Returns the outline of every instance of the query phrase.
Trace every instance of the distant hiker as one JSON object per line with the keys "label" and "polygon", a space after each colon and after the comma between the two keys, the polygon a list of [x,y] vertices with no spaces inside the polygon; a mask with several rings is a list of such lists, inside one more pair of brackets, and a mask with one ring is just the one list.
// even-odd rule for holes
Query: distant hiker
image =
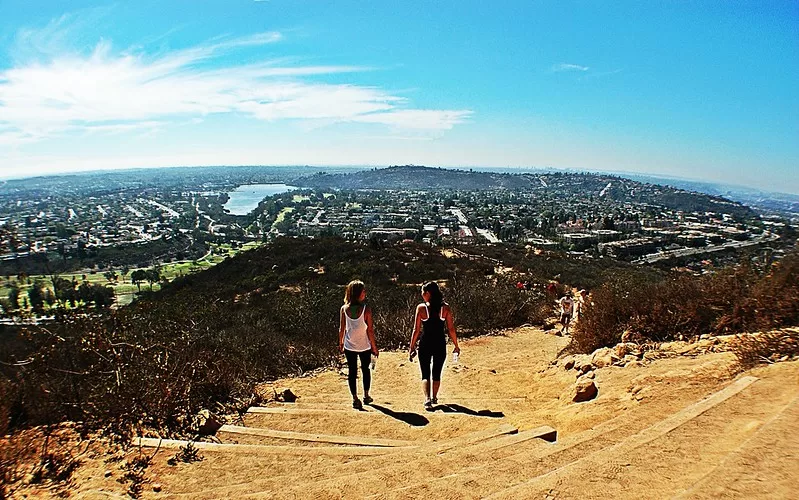
{"label": "distant hiker", "polygon": [[548,282],[545,287],[547,295],[547,297],[551,300],[555,298],[557,293],[557,288],[556,283],[552,282]]}
{"label": "distant hiker", "polygon": [[[422,297],[424,302],[417,306],[415,314],[414,328],[410,343],[409,358],[411,362],[418,352],[421,373],[423,390],[425,397],[424,407],[428,410],[432,410],[437,401],[437,396],[440,386],[441,374],[446,357],[446,340],[448,335],[454,345],[453,354],[459,354],[460,350],[454,326],[454,320],[450,307],[444,300],[438,284],[434,282],[428,282],[422,286]],[[432,388],[430,381],[432,374]]]}
{"label": "distant hiker", "polygon": [[[345,355],[348,367],[348,384],[353,400],[353,408],[361,410],[364,403],[369,404],[373,401],[369,394],[371,379],[370,365],[371,355],[378,356],[379,352],[375,341],[371,310],[366,304],[366,289],[364,283],[354,279],[347,286],[345,290],[344,304],[340,310],[339,348]],[[364,392],[363,404],[358,397],[357,392],[357,366],[359,357],[361,365]]]}
{"label": "distant hiker", "polygon": [[574,302],[570,294],[567,294],[558,301],[560,308],[560,322],[563,324],[561,332],[565,334],[569,334],[569,326],[573,312],[574,306]]}

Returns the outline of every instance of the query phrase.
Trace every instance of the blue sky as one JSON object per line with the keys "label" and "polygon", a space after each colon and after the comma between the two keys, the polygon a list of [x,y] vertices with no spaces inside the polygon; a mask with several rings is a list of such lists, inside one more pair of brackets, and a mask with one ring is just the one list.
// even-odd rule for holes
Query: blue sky
{"label": "blue sky", "polygon": [[659,174],[737,184],[799,194],[799,1],[716,1],[458,1],[194,0],[101,2],[73,0],[0,0],[0,178],[89,169],[186,165],[236,165],[245,164],[384,165],[412,163],[439,166],[552,167]]}

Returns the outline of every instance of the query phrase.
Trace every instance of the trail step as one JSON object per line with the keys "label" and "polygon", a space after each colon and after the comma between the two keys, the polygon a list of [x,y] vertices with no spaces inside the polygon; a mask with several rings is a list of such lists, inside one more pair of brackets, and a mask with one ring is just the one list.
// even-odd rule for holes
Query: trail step
{"label": "trail step", "polygon": [[[780,436],[780,426],[786,422],[799,420],[799,396],[796,396],[785,406],[764,423],[760,427],[755,433],[743,442],[712,469],[707,472],[689,488],[675,495],[673,500],[681,500],[699,496],[703,489],[711,486],[715,481],[722,482],[731,478],[731,471],[738,463],[741,468],[751,467],[751,462],[745,454],[758,444],[765,434],[772,432]],[[793,433],[783,439],[791,440],[795,443],[799,442]],[[793,462],[797,461],[796,454]],[[765,491],[764,496],[769,494]]]}
{"label": "trail step", "polygon": [[[662,420],[646,426],[637,433],[617,441],[609,443],[574,460],[563,462],[573,450],[608,433],[613,433],[625,427],[624,419],[616,417],[587,431],[571,436],[550,447],[530,450],[509,456],[499,461],[483,461],[471,466],[467,466],[448,475],[420,481],[397,490],[390,490],[373,496],[377,498],[393,498],[420,497],[435,492],[444,497],[468,488],[474,497],[493,495],[503,498],[527,498],[532,491],[521,485],[534,483],[539,478],[589,457],[604,457],[607,450],[617,450],[607,455],[606,462],[614,458],[614,453],[620,453],[619,445],[628,442],[637,435],[648,432],[662,424]],[[717,404],[746,388],[754,380],[744,380],[718,392],[710,397],[688,406],[695,409],[698,404],[713,398],[713,404]],[[505,477],[510,488],[498,491],[493,488]],[[485,478],[491,478],[486,484]],[[564,452],[565,457],[559,458]]]}
{"label": "trail step", "polygon": [[345,436],[295,432],[291,431],[283,431],[254,427],[247,427],[231,425],[223,425],[218,432],[224,432],[228,433],[300,441],[358,446],[381,447],[411,447],[419,445],[415,442],[409,441],[375,438],[358,436]]}
{"label": "trail step", "polygon": [[631,436],[616,444],[584,456],[565,465],[506,489],[494,493],[486,498],[514,498],[525,497],[527,491],[542,480],[560,477],[577,466],[590,460],[602,460],[609,461],[616,457],[649,443],[697,417],[739,393],[759,379],[753,376],[745,376],[724,388],[705,398],[684,408],[671,416]]}
{"label": "trail step", "polygon": [[[316,475],[308,477],[309,482],[314,480],[319,481],[343,475],[362,472],[388,466],[394,466],[424,456],[436,456],[454,449],[463,449],[502,437],[515,437],[518,433],[518,429],[511,424],[502,424],[498,426],[445,440],[425,443],[413,448],[362,447],[358,448],[339,448],[343,450],[383,450],[383,453],[370,453],[381,456],[366,457],[361,460],[314,471]],[[228,485],[193,493],[191,497],[195,499],[206,499],[225,497],[238,497],[259,491],[265,492],[285,487],[285,481],[296,477],[295,476],[284,475],[252,480],[240,483]],[[308,447],[309,450],[320,449],[316,447]],[[361,451],[358,455],[369,455]]]}
{"label": "trail step", "polygon": [[372,494],[376,491],[383,491],[394,488],[401,489],[407,485],[412,478],[412,482],[447,474],[463,466],[464,461],[469,462],[476,460],[502,460],[511,450],[500,451],[537,438],[556,439],[556,430],[548,426],[541,426],[536,429],[491,439],[469,447],[459,447],[446,454],[420,453],[412,457],[403,458],[400,466],[395,462],[353,473],[327,477],[319,481],[305,482],[300,486],[282,490],[281,494],[301,494],[316,498],[345,496],[362,497]]}
{"label": "trail step", "polygon": [[151,448],[176,449],[185,447],[189,444],[201,451],[213,451],[249,454],[267,454],[308,456],[321,455],[344,456],[361,456],[380,455],[396,451],[416,448],[353,446],[346,447],[340,446],[308,447],[294,446],[260,445],[201,442],[153,438],[133,438],[132,445]]}

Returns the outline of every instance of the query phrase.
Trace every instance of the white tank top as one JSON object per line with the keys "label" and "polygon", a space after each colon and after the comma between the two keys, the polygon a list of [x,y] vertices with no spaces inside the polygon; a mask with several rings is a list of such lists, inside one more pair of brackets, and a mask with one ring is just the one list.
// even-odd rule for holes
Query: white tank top
{"label": "white tank top", "polygon": [[365,313],[366,307],[363,306],[360,316],[356,319],[352,319],[347,313],[346,308],[344,312],[346,320],[346,326],[344,338],[344,348],[351,351],[360,352],[372,349],[367,332],[367,325],[365,319]]}

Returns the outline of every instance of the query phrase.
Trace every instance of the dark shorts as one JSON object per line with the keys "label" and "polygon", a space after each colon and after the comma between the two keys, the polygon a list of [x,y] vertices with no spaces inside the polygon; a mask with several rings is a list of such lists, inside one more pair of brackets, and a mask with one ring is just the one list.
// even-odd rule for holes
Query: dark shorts
{"label": "dark shorts", "polygon": [[572,315],[567,313],[561,313],[560,321],[563,323],[567,323],[570,322],[571,318]]}

